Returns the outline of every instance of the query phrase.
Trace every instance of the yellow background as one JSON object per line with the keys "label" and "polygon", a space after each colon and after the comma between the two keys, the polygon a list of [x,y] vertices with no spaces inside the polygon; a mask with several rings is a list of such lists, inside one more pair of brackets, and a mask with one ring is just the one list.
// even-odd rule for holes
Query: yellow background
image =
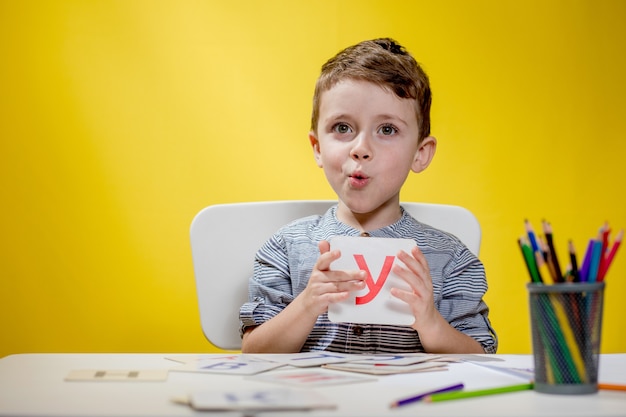
{"label": "yellow background", "polygon": [[[529,279],[516,242],[528,217],[537,228],[544,217],[552,223],[563,264],[568,238],[582,251],[605,220],[616,230],[626,227],[624,155],[626,150],[626,2],[618,0],[506,1],[173,1],[0,1],[0,182],[2,197],[0,209],[0,355],[27,352],[213,352],[200,329],[188,234],[190,222],[198,211],[209,204],[255,200],[335,198],[321,171],[316,167],[307,140],[313,85],[323,62],[345,46],[373,37],[394,36],[420,60],[431,79],[434,94],[433,133],[440,141],[436,159],[425,173],[409,177],[402,199],[463,205],[477,214],[483,229],[482,259],[488,272],[491,318],[500,338],[500,353],[530,353],[529,317],[525,285]],[[602,352],[626,352],[625,332],[626,254],[622,249],[608,275]]]}

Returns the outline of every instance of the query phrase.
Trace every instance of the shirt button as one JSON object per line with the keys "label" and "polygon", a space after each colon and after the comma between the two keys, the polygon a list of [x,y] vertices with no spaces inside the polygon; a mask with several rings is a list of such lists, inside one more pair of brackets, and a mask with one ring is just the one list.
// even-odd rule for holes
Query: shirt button
{"label": "shirt button", "polygon": [[359,326],[355,326],[353,329],[353,334],[356,336],[361,336],[363,333],[363,328]]}
{"label": "shirt button", "polygon": [[359,235],[362,237],[370,237],[370,234],[367,232],[363,232]]}

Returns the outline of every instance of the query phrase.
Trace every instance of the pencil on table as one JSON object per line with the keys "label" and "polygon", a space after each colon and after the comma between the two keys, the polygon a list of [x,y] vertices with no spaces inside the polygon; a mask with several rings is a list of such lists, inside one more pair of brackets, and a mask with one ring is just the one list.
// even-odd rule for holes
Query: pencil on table
{"label": "pencil on table", "polygon": [[456,384],[428,391],[423,393],[398,400],[390,404],[390,408],[394,408],[402,406],[419,401],[430,395],[447,392],[451,392],[463,389],[465,385],[462,383],[458,383]]}
{"label": "pencil on table", "polygon": [[600,383],[598,383],[598,389],[603,390],[624,391],[626,392],[626,385],[620,384]]}
{"label": "pencil on table", "polygon": [[436,402],[468,398],[514,392],[533,389],[533,383],[523,383],[525,384],[520,384],[501,387],[477,390],[469,391],[460,391],[430,395],[424,398],[424,402]]}

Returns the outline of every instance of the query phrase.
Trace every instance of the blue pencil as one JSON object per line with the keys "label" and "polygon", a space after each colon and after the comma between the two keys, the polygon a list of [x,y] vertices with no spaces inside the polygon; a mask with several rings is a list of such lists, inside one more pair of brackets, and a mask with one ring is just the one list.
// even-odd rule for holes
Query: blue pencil
{"label": "blue pencil", "polygon": [[594,242],[590,265],[589,269],[588,282],[596,282],[600,265],[600,261],[602,256],[602,251],[603,243],[601,239],[599,239]]}
{"label": "blue pencil", "polygon": [[526,219],[525,224],[527,235],[533,251],[533,253],[539,251],[541,251],[540,250],[536,237],[536,235],[532,226],[530,222]]}

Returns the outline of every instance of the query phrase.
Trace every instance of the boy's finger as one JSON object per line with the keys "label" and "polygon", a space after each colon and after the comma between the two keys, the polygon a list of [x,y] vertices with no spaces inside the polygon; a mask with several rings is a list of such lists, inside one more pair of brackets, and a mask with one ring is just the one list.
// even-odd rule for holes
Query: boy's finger
{"label": "boy's finger", "polygon": [[341,255],[340,251],[336,250],[331,251],[322,252],[316,263],[316,269],[323,271],[328,271],[332,262],[339,258]]}
{"label": "boy's finger", "polygon": [[337,271],[330,271],[326,274],[328,278],[328,282],[342,283],[345,282],[354,282],[356,283],[365,281],[367,278],[367,272],[358,270],[350,271],[345,271],[339,270]]}
{"label": "boy's finger", "polygon": [[318,247],[321,255],[322,254],[323,254],[330,251],[330,244],[328,241],[324,240],[323,240],[318,243]]}

